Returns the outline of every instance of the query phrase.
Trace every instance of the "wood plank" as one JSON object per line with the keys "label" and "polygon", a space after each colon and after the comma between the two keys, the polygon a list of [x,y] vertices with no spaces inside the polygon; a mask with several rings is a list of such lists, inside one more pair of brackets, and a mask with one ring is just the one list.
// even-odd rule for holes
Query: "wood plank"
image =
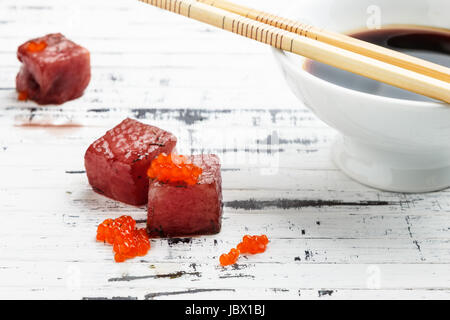
{"label": "wood plank", "polygon": [[[267,47],[140,3],[109,0],[67,2],[52,0],[39,4],[32,0],[3,0],[0,5],[0,211],[3,216],[0,238],[0,298],[69,299],[230,299],[251,297],[255,299],[448,299],[450,295],[450,191],[421,194],[388,193],[363,186],[348,178],[335,167],[328,156],[336,132],[322,122],[290,92]],[[104,219],[129,214],[145,226],[146,208],[129,206],[95,194],[87,183],[83,161],[84,152],[90,143],[126,117],[130,117],[171,130],[179,139],[177,150],[182,153],[215,152],[220,156],[223,166],[224,213],[222,231],[217,235],[175,239],[153,239],[149,255],[120,264],[113,263],[111,247],[95,241],[96,225]],[[92,80],[83,97],[60,106],[39,106],[31,102],[17,102],[14,81],[20,65],[15,53],[19,44],[33,37],[58,30],[90,49],[92,56]],[[241,258],[236,266],[220,268],[217,255],[228,250],[247,234],[268,234],[271,241],[266,253]],[[274,12],[290,6],[289,1],[243,0],[243,4]]]}

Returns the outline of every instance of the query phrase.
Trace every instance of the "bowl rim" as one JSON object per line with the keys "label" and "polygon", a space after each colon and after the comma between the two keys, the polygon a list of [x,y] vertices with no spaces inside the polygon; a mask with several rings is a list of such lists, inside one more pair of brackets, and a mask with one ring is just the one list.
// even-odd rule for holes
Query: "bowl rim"
{"label": "bowl rim", "polygon": [[[411,107],[434,109],[440,109],[444,108],[450,110],[450,104],[443,102],[435,101],[420,101],[388,97],[377,95],[372,93],[368,93],[348,88],[329,82],[314,75],[304,69],[303,64],[301,68],[298,68],[288,56],[285,51],[277,48],[271,47],[271,49],[276,59],[285,64],[291,69],[291,71],[297,74],[301,77],[316,84],[316,86],[327,87],[334,91],[341,91],[341,92],[358,96],[362,99],[371,99],[383,103],[388,103]],[[307,58],[299,55],[300,58],[305,62]]]}

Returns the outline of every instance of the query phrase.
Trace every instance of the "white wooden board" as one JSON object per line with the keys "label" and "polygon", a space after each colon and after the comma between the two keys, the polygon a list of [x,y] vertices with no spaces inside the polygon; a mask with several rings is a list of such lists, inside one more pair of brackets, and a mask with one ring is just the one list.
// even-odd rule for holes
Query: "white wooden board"
{"label": "white wooden board", "polygon": [[[262,45],[132,0],[63,1],[1,0],[0,9],[0,298],[113,299],[248,299],[348,299],[450,298],[450,191],[425,194],[403,194],[383,192],[360,185],[339,172],[329,159],[330,146],[336,133],[320,121],[290,93],[268,48]],[[152,240],[152,248],[146,256],[120,264],[114,263],[111,247],[95,242],[96,225],[106,218],[130,214],[144,225],[146,208],[128,206],[100,196],[91,190],[84,173],[83,156],[89,144],[127,116],[170,130],[179,138],[178,151],[186,153],[213,152],[219,154],[223,164],[224,217],[222,230],[218,235],[170,240],[164,239]],[[15,77],[20,65],[16,58],[16,47],[28,39],[51,32],[61,32],[91,50],[93,77],[84,97],[60,106],[41,107],[31,102],[20,102],[16,100]],[[237,265],[223,268],[218,265],[218,255],[236,245],[245,233],[267,234],[271,241],[266,253],[240,259]],[[290,1],[240,1],[276,12]]]}

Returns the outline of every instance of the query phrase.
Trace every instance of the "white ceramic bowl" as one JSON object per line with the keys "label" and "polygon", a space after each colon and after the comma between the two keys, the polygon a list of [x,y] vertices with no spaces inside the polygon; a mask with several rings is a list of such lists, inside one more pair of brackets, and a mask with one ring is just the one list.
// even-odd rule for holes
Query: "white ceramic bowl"
{"label": "white ceramic bowl", "polygon": [[[336,165],[349,176],[363,184],[384,190],[400,192],[426,192],[440,190],[450,186],[450,105],[431,101],[425,102],[384,97],[345,88],[320,79],[303,69],[305,59],[300,56],[273,49],[274,54],[290,87],[298,98],[304,102],[318,117],[340,133],[332,147],[332,156]],[[401,24],[450,28],[450,0],[313,0],[300,2],[297,8],[290,8],[290,17],[294,18],[293,13],[299,13],[295,18],[300,21],[305,21],[313,25],[335,31],[346,32],[367,28],[368,19],[372,19],[374,14],[378,14],[382,25]]]}

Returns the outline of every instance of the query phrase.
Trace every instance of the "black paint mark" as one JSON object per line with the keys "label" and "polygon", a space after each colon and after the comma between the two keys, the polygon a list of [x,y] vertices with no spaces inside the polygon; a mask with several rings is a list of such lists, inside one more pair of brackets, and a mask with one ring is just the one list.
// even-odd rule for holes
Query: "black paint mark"
{"label": "black paint mark", "polygon": [[198,272],[193,272],[177,271],[179,272],[164,274],[153,275],[141,276],[123,276],[119,278],[112,278],[108,279],[108,282],[132,281],[136,280],[149,279],[169,278],[172,279],[179,278],[186,275],[191,275],[199,277],[202,275]]}
{"label": "black paint mark", "polygon": [[66,174],[83,174],[87,172],[83,170],[79,170],[77,171],[65,171]]}
{"label": "black paint mark", "polygon": [[321,297],[326,295],[331,296],[334,292],[334,290],[319,290],[318,292],[318,296]]}
{"label": "black paint mark", "polygon": [[319,151],[318,149],[314,149],[304,150],[299,149],[295,150],[299,153],[300,153],[304,152],[308,154],[315,153]]}
{"label": "black paint mark", "polygon": [[49,6],[25,6],[22,8],[29,10],[50,10],[53,8]]}
{"label": "black paint mark", "polygon": [[301,231],[302,236],[303,234],[304,236],[306,232],[303,228]]}
{"label": "black paint mark", "polygon": [[130,296],[124,297],[117,296],[115,297],[110,298],[104,297],[83,297],[82,300],[138,300],[138,297],[134,297]]}
{"label": "black paint mark", "polygon": [[145,300],[156,298],[154,297],[163,296],[177,295],[184,294],[194,294],[196,293],[207,292],[224,291],[235,292],[235,289],[230,289],[218,288],[214,289],[191,289],[183,291],[162,292],[151,293],[144,296]]}
{"label": "black paint mark", "polygon": [[297,256],[298,257],[294,257],[294,261],[301,261],[301,258]]}
{"label": "black paint mark", "polygon": [[305,260],[308,261],[313,257],[313,253],[311,251],[307,250],[305,250]]}
{"label": "black paint mark", "polygon": [[180,121],[187,125],[191,125],[202,121],[207,120],[218,115],[232,112],[233,111],[228,109],[218,110],[196,109],[170,109],[140,108],[130,109],[136,119],[154,119],[152,120],[160,119],[164,117],[173,118]]}
{"label": "black paint mark", "polygon": [[[414,243],[419,252],[421,252],[421,248],[420,245],[419,245],[417,240],[413,240],[413,245]],[[422,259],[423,261],[423,258]]]}
{"label": "black paint mark", "polygon": [[86,111],[88,112],[103,113],[108,112],[111,110],[108,108],[96,108],[94,109],[90,109]]}
{"label": "black paint mark", "polygon": [[[209,151],[207,152],[221,154],[232,153],[241,152],[248,153],[265,154],[280,153],[284,152],[286,150],[282,148],[212,148],[207,150]],[[205,150],[200,148],[191,148],[190,151],[192,154],[195,153],[204,153]]]}
{"label": "black paint mark", "polygon": [[289,289],[281,288],[270,288],[270,290],[272,290],[274,292],[289,292]]}
{"label": "black paint mark", "polygon": [[275,131],[273,133],[268,135],[265,139],[257,139],[256,142],[258,144],[270,145],[277,144],[299,144],[305,146],[310,146],[318,143],[318,139],[316,138],[311,139],[307,138],[301,138],[291,139],[291,140],[279,138]]}
{"label": "black paint mark", "polygon": [[[234,264],[230,267],[232,267],[232,270],[240,270],[245,269],[249,266],[245,264]],[[244,257],[246,258],[245,255]]]}
{"label": "black paint mark", "polygon": [[269,110],[269,112],[271,116],[272,123],[276,123],[277,114],[281,112],[281,110]]}
{"label": "black paint mark", "polygon": [[[223,114],[252,113],[259,114],[252,119],[260,119],[260,115],[269,114],[273,123],[277,123],[278,120],[283,121],[287,116],[290,121],[295,123],[298,121],[306,119],[314,119],[311,117],[306,118],[301,116],[296,116],[296,114],[312,113],[308,110],[295,110],[295,111],[287,109],[268,110],[262,109],[242,109],[238,110],[226,109],[218,109],[214,110],[202,109],[180,109],[158,108],[135,108],[131,110],[132,115],[137,119],[159,120],[164,119],[175,119],[187,125],[192,125],[196,123],[216,118]],[[253,126],[259,126],[260,122],[253,121]],[[303,144],[307,145],[308,141],[304,140]],[[289,140],[281,141],[290,144]],[[312,138],[311,145],[315,142]],[[300,139],[299,143],[303,143]]]}
{"label": "black paint mark", "polygon": [[104,297],[82,297],[82,300],[137,300],[137,297],[132,297],[128,296],[130,297],[110,297],[112,298]]}
{"label": "black paint mark", "polygon": [[138,108],[136,109],[131,109],[131,111],[136,119],[146,119],[147,117],[147,113],[155,115],[156,113],[156,109],[142,108]]}
{"label": "black paint mark", "polygon": [[310,207],[314,207],[318,208],[323,207],[339,207],[352,206],[360,207],[396,205],[398,203],[385,201],[366,201],[352,202],[336,200],[311,200],[289,199],[263,200],[247,199],[249,200],[237,200],[224,202],[224,206],[235,209],[254,210],[259,210],[267,208],[277,208],[286,209]]}
{"label": "black paint mark", "polygon": [[192,242],[192,238],[171,238],[167,239],[169,246],[171,246],[180,243],[190,243]]}
{"label": "black paint mark", "polygon": [[159,82],[161,87],[168,87],[170,82],[170,79],[165,78],[161,78]]}
{"label": "black paint mark", "polygon": [[34,118],[36,114],[37,108],[31,108],[29,109],[30,113],[29,118],[29,122],[31,122]]}
{"label": "black paint mark", "polygon": [[124,79],[120,76],[117,76],[113,74],[110,74],[109,77],[111,81],[115,82],[117,81],[122,82],[123,80]]}
{"label": "black paint mark", "polygon": [[421,261],[425,261],[425,259],[423,256],[421,249],[421,247],[418,242],[414,237],[411,230],[411,226],[410,217],[408,216],[406,216],[405,219],[407,226],[407,228],[408,232],[413,244],[414,244],[418,251],[420,256]]}
{"label": "black paint mark", "polygon": [[256,277],[253,275],[251,275],[239,273],[239,274],[234,275],[230,274],[223,275],[219,276],[220,279],[237,278],[252,278],[252,279]]}
{"label": "black paint mark", "polygon": [[195,122],[200,122],[208,119],[207,117],[203,116],[201,111],[199,110],[193,110],[188,109],[184,110],[179,110],[179,115],[174,118],[183,122],[187,125],[191,125],[197,123]]}

